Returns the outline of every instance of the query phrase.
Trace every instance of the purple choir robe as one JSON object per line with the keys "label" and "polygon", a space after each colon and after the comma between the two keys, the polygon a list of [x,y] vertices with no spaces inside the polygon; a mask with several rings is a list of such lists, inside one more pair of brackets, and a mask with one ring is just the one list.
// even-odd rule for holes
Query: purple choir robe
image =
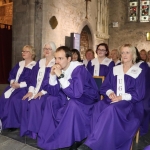
{"label": "purple choir robe", "polygon": [[[37,77],[38,75],[39,74],[43,74],[43,78],[38,91],[37,93],[41,91],[43,94],[40,98],[32,99],[28,101],[28,99],[22,101],[22,117],[20,131],[20,135],[22,136],[26,135],[34,139],[35,139],[37,134],[39,130],[42,119],[42,116],[45,105],[46,100],[49,95],[47,92],[48,91],[43,90],[43,85],[44,81],[48,79],[49,77],[51,65],[52,67],[55,63],[55,59],[52,59],[46,67],[45,66],[46,59],[44,58],[37,62],[36,66],[33,68],[31,76],[29,91],[33,93],[34,93],[34,91],[37,87],[39,83],[38,82],[37,80],[41,79]],[[43,67],[45,71],[42,73],[41,73],[40,68],[41,68]]]}
{"label": "purple choir robe", "polygon": [[[87,67],[88,71],[93,75],[91,76],[105,76],[106,77],[109,71],[115,66],[114,62],[110,59],[106,57],[102,62],[103,63],[99,64],[98,59],[99,58],[94,58],[94,59],[88,62]],[[96,70],[95,69],[96,65],[99,65],[99,69],[97,69],[97,74],[96,72],[95,74]]]}
{"label": "purple choir robe", "polygon": [[18,83],[20,84],[20,88],[14,90],[10,96],[9,98],[5,98],[4,94],[7,90],[11,88],[10,86],[7,87],[4,92],[0,98],[0,118],[2,122],[2,127],[3,129],[10,128],[18,128],[20,127],[21,117],[21,112],[22,106],[21,104],[23,96],[26,94],[28,87],[27,87],[29,84],[29,77],[31,73],[32,68],[36,63],[37,62],[33,61],[25,67],[24,68],[25,63],[25,61],[21,61],[12,69],[10,73],[9,78],[10,83],[13,83],[16,79],[17,73],[20,67],[22,67],[23,69],[20,75],[19,74]]}
{"label": "purple choir robe", "polygon": [[76,61],[70,63],[70,65],[64,73],[64,78],[57,80],[55,74],[53,77],[51,74],[49,84],[45,85],[45,87],[49,93],[54,96],[49,96],[46,102],[42,123],[38,135],[38,146],[45,150],[49,150],[61,148],[70,146],[76,141],[80,141],[88,136],[91,130],[90,120],[92,113],[93,104],[98,101],[100,97],[98,93],[97,85],[91,75],[82,64]]}
{"label": "purple choir robe", "polygon": [[[123,74],[123,65],[119,65],[114,67],[112,71],[111,70],[102,85],[100,91],[100,93],[104,95],[104,99],[100,101],[94,105],[93,117],[92,120],[93,126],[91,134],[88,137],[84,143],[85,144],[93,150],[129,150],[134,136],[140,125],[141,121],[143,117],[143,109],[142,100],[145,94],[145,75],[141,68],[137,67],[138,66],[133,66],[129,69],[127,73]],[[110,92],[115,91],[113,92],[117,93],[117,88],[119,91],[119,87],[117,87],[117,77],[121,72],[124,77],[124,88],[125,92],[122,96],[123,98],[124,99],[118,102],[111,103],[111,101],[107,95],[110,95],[106,92]]]}
{"label": "purple choir robe", "polygon": [[146,91],[145,89],[145,94],[144,98],[142,102],[143,102],[144,110],[144,115],[140,128],[140,135],[143,135],[147,133],[149,129],[149,125],[150,111],[150,93],[149,95],[150,89],[150,81],[149,79],[150,75],[150,71],[149,67],[147,63],[143,61],[141,61],[135,65],[139,66],[141,68],[145,74],[145,78],[146,82],[145,87]]}
{"label": "purple choir robe", "polygon": [[145,146],[144,150],[150,150],[150,145],[146,147]]}

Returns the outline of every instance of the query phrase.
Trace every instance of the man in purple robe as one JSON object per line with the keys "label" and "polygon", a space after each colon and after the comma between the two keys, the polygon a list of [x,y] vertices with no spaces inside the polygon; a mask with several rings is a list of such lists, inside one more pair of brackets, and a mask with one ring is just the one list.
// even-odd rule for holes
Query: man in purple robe
{"label": "man in purple robe", "polygon": [[77,61],[71,62],[71,52],[68,47],[64,46],[60,46],[56,51],[55,56],[55,60],[56,64],[52,67],[49,80],[45,85],[45,88],[51,96],[47,98],[41,126],[38,135],[38,146],[42,148],[48,150],[56,149],[66,147],[70,147],[74,142],[83,140],[88,136],[91,131],[90,121],[92,113],[93,104],[98,101],[100,97],[98,93],[97,85],[91,75],[86,69],[83,64]]}

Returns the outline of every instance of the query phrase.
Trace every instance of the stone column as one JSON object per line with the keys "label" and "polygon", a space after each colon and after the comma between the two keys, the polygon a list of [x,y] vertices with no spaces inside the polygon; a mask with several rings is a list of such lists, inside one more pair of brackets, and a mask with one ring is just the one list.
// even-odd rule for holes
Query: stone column
{"label": "stone column", "polygon": [[101,12],[100,5],[101,5],[100,0],[98,0],[97,9],[97,31],[101,30],[100,29],[99,25],[100,23],[100,16]]}
{"label": "stone column", "polygon": [[29,35],[28,39],[28,43],[33,46],[34,46],[35,42],[34,44],[35,32],[35,1],[34,0],[30,0],[29,2],[28,9],[28,15],[29,19],[27,20],[29,20],[28,25],[28,30],[29,28],[28,33],[29,31],[28,35]]}

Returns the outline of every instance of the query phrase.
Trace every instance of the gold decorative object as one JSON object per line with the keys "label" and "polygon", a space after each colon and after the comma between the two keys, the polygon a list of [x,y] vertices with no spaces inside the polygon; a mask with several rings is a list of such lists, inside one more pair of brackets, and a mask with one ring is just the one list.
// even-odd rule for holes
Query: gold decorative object
{"label": "gold decorative object", "polygon": [[149,41],[150,41],[150,32],[147,32],[146,35],[146,40]]}
{"label": "gold decorative object", "polygon": [[50,18],[49,23],[51,25],[52,29],[55,29],[57,27],[58,23],[57,18],[54,16]]}

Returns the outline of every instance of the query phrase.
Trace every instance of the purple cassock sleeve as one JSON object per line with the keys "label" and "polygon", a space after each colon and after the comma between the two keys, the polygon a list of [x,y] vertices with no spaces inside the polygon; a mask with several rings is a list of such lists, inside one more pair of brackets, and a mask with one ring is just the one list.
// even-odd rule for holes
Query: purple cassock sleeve
{"label": "purple cassock sleeve", "polygon": [[[62,89],[65,94],[70,98],[73,98],[78,99],[82,102],[83,100],[83,103],[93,103],[96,99],[96,102],[99,98],[99,96],[97,86],[93,78],[89,72],[83,67],[85,66],[80,66],[75,69],[74,70],[71,75],[71,79],[68,80],[70,84],[69,85],[69,86],[63,89]],[[85,101],[86,99],[86,102]]]}
{"label": "purple cassock sleeve", "polygon": [[10,71],[9,78],[8,80],[10,81],[14,79],[15,80],[17,72],[19,68],[19,64],[20,63],[16,64],[14,68]]}

